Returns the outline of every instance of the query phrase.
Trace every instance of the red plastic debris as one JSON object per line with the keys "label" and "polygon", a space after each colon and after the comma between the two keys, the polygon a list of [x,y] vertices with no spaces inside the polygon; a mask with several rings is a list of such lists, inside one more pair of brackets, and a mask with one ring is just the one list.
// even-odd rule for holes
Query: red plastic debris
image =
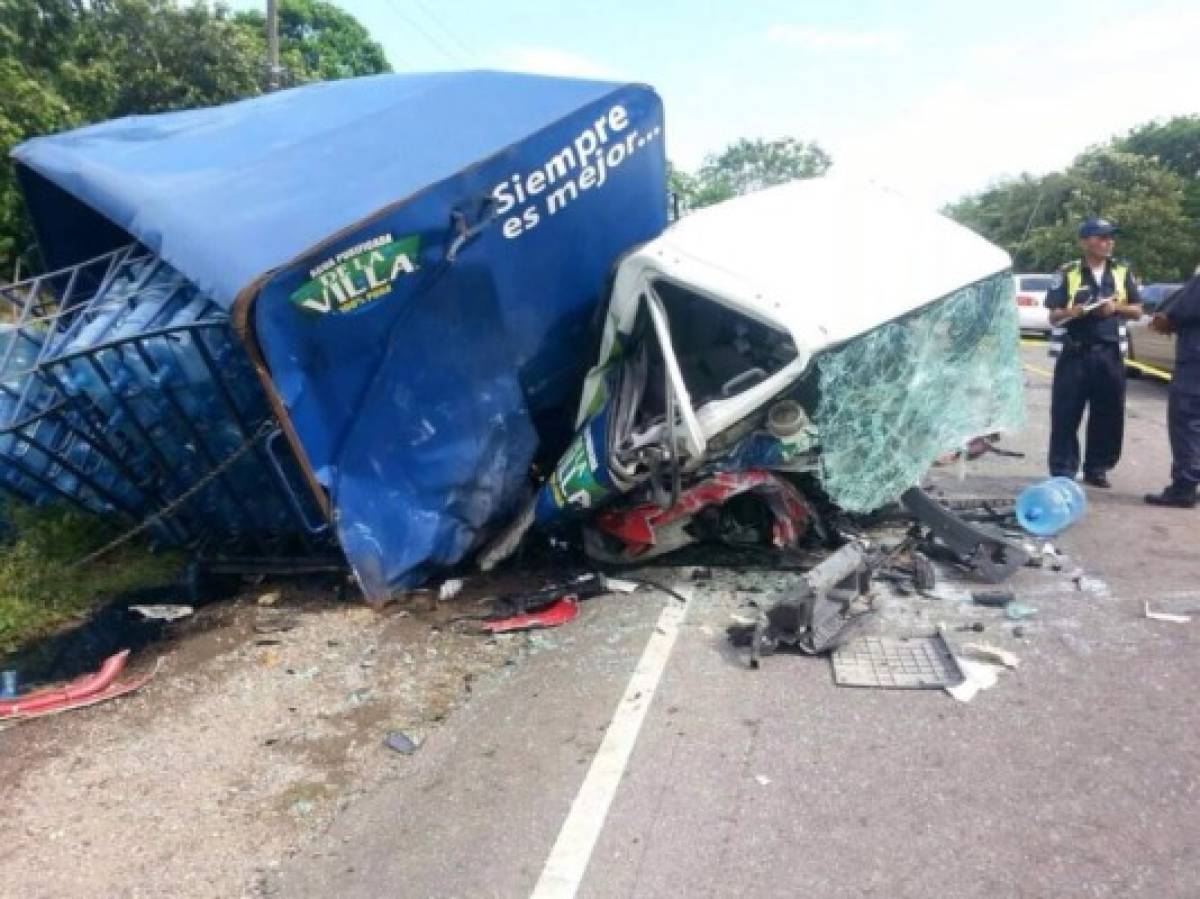
{"label": "red plastic debris", "polygon": [[574,595],[567,595],[559,598],[549,605],[539,611],[521,614],[499,619],[486,620],[479,622],[481,629],[494,634],[526,630],[556,627],[573,620],[578,615],[578,598]]}
{"label": "red plastic debris", "polygon": [[0,720],[25,719],[88,706],[131,692],[141,687],[153,676],[153,672],[119,683],[115,682],[117,677],[123,670],[130,654],[128,649],[107,658],[98,671],[81,677],[63,686],[44,689],[32,692],[13,700],[0,700]]}

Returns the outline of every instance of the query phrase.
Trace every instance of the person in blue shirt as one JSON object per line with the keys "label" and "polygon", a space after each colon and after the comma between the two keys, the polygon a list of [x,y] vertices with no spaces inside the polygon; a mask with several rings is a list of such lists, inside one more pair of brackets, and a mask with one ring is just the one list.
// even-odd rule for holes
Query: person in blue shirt
{"label": "person in blue shirt", "polygon": [[1051,394],[1051,430],[1047,464],[1051,475],[1076,478],[1081,464],[1078,431],[1086,408],[1088,414],[1083,470],[1084,483],[1105,489],[1111,486],[1107,474],[1119,461],[1123,442],[1125,407],[1125,378],[1123,358],[1127,351],[1126,320],[1141,317],[1140,297],[1131,266],[1112,257],[1116,227],[1104,218],[1090,218],[1082,223],[1078,232],[1082,257],[1061,267],[1045,300],[1052,329],[1049,342],[1050,355],[1056,358]]}
{"label": "person in blue shirt", "polygon": [[1200,272],[1187,282],[1183,288],[1166,301],[1150,322],[1150,327],[1160,334],[1176,334],[1175,366],[1168,394],[1168,431],[1172,455],[1171,484],[1160,493],[1145,496],[1145,501],[1151,505],[1193,509],[1197,503],[1197,490],[1200,483]]}

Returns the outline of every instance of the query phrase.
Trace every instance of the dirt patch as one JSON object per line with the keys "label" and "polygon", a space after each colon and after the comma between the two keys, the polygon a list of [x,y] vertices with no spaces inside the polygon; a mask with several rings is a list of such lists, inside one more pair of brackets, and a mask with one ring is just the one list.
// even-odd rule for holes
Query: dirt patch
{"label": "dirt patch", "polygon": [[286,596],[270,606],[258,606],[255,595],[202,610],[179,629],[173,640],[142,654],[135,668],[161,664],[157,677],[139,693],[101,706],[6,728],[0,735],[0,777],[6,785],[0,805],[0,864],[5,872],[0,895],[27,898],[73,895],[232,896],[255,893],[263,875],[325,827],[345,804],[387,779],[403,775],[407,759],[382,745],[387,732],[400,729],[418,742],[471,694],[474,684],[512,666],[526,648],[526,637],[488,639],[455,633],[448,619],[472,610],[468,596],[447,604],[421,599],[380,611],[312,596]]}

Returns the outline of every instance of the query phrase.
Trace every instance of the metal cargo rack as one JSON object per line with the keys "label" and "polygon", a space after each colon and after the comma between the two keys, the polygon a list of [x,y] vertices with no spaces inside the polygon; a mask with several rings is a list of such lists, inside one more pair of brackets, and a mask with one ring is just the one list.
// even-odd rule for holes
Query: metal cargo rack
{"label": "metal cargo rack", "polygon": [[343,564],[328,523],[305,482],[267,402],[251,364],[230,325],[228,314],[165,262],[134,243],[72,267],[0,288],[0,490],[36,505],[62,500],[148,535],[160,545],[192,549],[198,558],[233,572],[244,558],[246,571],[260,572],[264,558],[274,560],[274,569],[297,570]]}

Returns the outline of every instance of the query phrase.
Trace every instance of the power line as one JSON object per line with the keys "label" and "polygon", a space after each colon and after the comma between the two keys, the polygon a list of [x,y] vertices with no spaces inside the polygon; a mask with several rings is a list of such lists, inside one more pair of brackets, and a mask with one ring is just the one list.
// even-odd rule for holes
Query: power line
{"label": "power line", "polygon": [[469,56],[474,57],[479,56],[475,49],[459,37],[457,33],[452,29],[428,6],[421,0],[414,0],[414,4],[422,10],[428,18],[431,21]]}
{"label": "power line", "polygon": [[459,55],[455,51],[448,49],[444,42],[430,33],[419,23],[407,15],[395,0],[388,0],[388,3],[399,17],[418,33],[432,46],[448,59],[455,64],[469,65],[469,61]]}

